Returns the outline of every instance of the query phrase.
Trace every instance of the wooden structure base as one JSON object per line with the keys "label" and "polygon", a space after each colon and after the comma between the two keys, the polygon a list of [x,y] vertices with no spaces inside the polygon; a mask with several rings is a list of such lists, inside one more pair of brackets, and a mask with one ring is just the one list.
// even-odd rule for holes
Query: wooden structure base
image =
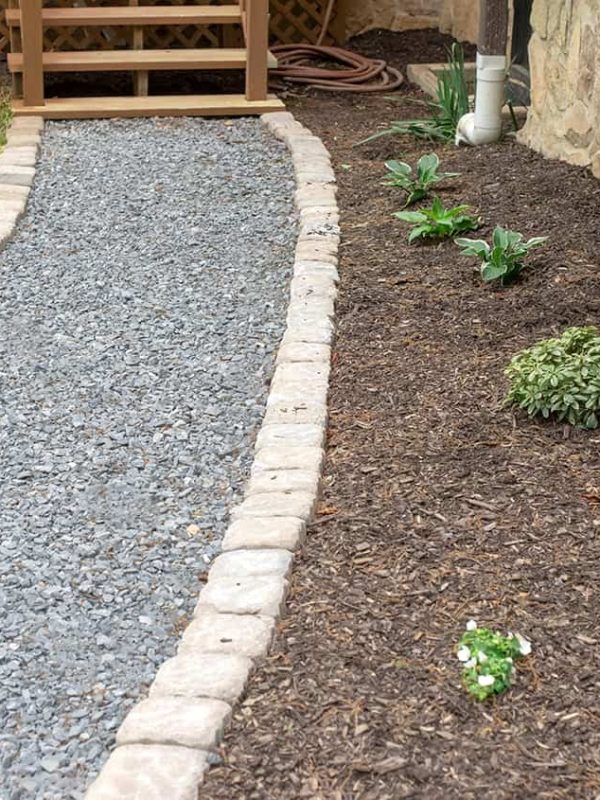
{"label": "wooden structure base", "polygon": [[262,101],[248,101],[244,95],[186,95],[178,96],[169,95],[163,96],[129,97],[99,97],[47,99],[42,106],[25,106],[22,100],[14,100],[13,105],[14,116],[41,116],[47,119],[127,118],[138,117],[169,116],[230,116],[259,115],[267,112],[284,110],[284,103],[272,94]]}

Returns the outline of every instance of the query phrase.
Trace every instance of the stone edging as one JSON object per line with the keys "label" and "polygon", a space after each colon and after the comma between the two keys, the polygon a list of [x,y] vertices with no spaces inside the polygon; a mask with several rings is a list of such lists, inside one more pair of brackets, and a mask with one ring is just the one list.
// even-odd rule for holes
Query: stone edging
{"label": "stone edging", "polygon": [[285,332],[279,349],[264,420],[257,438],[251,475],[242,503],[233,509],[232,519],[223,541],[222,552],[213,562],[191,621],[179,644],[177,655],[162,664],[146,698],[130,711],[116,734],[116,748],[85,796],[90,800],[197,800],[198,787],[219,743],[234,706],[242,696],[253,668],[269,649],[277,619],[283,610],[294,551],[300,546],[317,501],[326,433],[328,387],[336,289],[339,234],[335,179],[328,152],[321,141],[286,112],[263,114],[262,123],[274,134],[285,141],[291,151],[297,179],[296,202],[299,213],[299,230]]}
{"label": "stone edging", "polygon": [[13,118],[7,132],[7,143],[0,153],[0,248],[10,239],[18,221],[24,212],[35,173],[35,167],[43,126],[42,116]]}

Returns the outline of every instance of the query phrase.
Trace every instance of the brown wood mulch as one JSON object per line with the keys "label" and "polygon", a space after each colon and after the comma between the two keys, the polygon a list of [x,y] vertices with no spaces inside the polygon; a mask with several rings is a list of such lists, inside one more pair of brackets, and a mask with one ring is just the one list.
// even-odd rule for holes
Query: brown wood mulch
{"label": "brown wood mulch", "polygon": [[[597,585],[600,568],[600,432],[569,431],[562,425],[530,421],[501,407],[506,385],[502,370],[514,352],[567,326],[598,323],[600,300],[598,209],[600,186],[587,171],[545,159],[512,141],[479,149],[436,148],[446,169],[462,173],[440,192],[445,201],[470,203],[484,215],[483,237],[499,222],[526,234],[550,236],[520,283],[504,290],[484,285],[454,244],[407,246],[405,226],[389,215],[403,204],[401,192],[381,186],[384,158],[397,157],[413,162],[430,147],[416,140],[388,138],[366,146],[353,146],[388,120],[415,113],[410,101],[394,104],[379,96],[337,96],[317,94],[289,102],[296,116],[325,140],[337,166],[343,235],[337,339],[333,364],[328,452],[322,503],[293,575],[288,608],[271,655],[255,674],[222,747],[223,763],[211,770],[199,797],[228,800],[399,800],[403,798],[600,798],[600,626]],[[478,704],[462,689],[455,647],[470,617],[495,628],[517,630],[533,641],[534,654],[522,662],[515,687],[494,701]],[[371,34],[358,43],[363,52],[382,53],[401,68],[409,60],[441,60],[444,40],[435,33]]]}

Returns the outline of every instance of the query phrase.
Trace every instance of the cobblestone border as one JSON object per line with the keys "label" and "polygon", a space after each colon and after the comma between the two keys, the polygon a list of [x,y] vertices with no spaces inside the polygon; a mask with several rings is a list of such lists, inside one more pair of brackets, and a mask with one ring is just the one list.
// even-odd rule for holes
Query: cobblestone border
{"label": "cobblestone border", "polygon": [[7,130],[7,143],[0,153],[0,249],[11,237],[18,221],[24,212],[35,173],[35,166],[44,123],[41,116],[13,118]]}
{"label": "cobblestone border", "polygon": [[328,152],[321,141],[285,111],[262,115],[262,124],[290,147],[298,183],[295,198],[299,214],[299,230],[285,331],[279,350],[264,419],[256,441],[254,461],[242,504],[236,506],[219,555],[213,563],[195,609],[194,618],[182,636],[177,654],[159,668],[148,695],[131,710],[117,732],[115,749],[85,796],[89,800],[197,800],[200,783],[236,704],[243,695],[253,667],[269,650],[276,619],[282,614],[294,552],[300,546],[317,501],[326,433],[328,387],[336,289],[339,234],[335,179]]}

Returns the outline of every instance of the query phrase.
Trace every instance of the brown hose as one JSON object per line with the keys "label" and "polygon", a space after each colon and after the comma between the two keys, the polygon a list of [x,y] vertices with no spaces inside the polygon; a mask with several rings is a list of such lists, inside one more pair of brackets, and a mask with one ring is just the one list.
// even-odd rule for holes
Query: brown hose
{"label": "brown hose", "polygon": [[[270,48],[278,61],[278,67],[270,71],[270,75],[288,82],[302,84],[329,91],[362,92],[392,91],[402,84],[404,76],[397,70],[387,65],[385,61],[366,57],[343,48],[322,45],[332,17],[335,0],[328,0],[323,20],[323,24],[316,44],[277,45]],[[327,68],[322,66],[323,61],[333,62],[342,66]]]}

